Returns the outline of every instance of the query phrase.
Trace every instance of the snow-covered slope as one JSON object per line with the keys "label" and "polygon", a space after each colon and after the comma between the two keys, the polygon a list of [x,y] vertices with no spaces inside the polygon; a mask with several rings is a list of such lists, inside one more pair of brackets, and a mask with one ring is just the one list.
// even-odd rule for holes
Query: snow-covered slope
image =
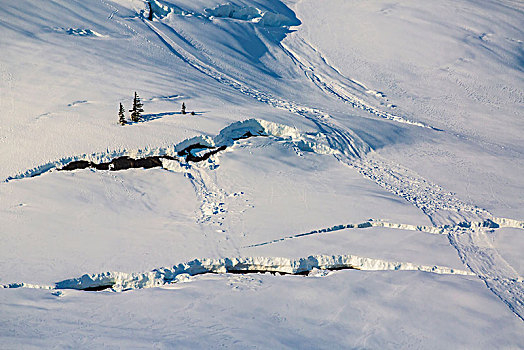
{"label": "snow-covered slope", "polygon": [[[7,348],[58,347],[297,348],[518,348],[524,346],[524,284],[521,276],[524,220],[524,140],[523,5],[512,1],[396,1],[237,0],[229,4],[216,0],[151,0],[154,20],[150,22],[147,0],[45,1],[26,0],[6,3],[0,21],[0,288],[0,340]],[[118,125],[118,103],[130,109],[134,90],[143,100],[145,113],[141,122]],[[182,101],[195,115],[180,113]]]}

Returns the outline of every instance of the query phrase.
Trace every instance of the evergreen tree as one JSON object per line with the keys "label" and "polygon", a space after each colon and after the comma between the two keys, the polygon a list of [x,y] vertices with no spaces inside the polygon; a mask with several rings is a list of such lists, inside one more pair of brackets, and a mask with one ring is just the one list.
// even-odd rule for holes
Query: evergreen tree
{"label": "evergreen tree", "polygon": [[125,118],[125,114],[124,113],[125,111],[123,106],[121,102],[120,105],[118,114],[119,118],[119,122],[121,125],[125,125],[127,122]]}
{"label": "evergreen tree", "polygon": [[143,105],[140,101],[140,99],[136,92],[135,93],[133,102],[133,106],[131,110],[128,111],[131,112],[131,119],[133,122],[137,122],[140,120],[141,116],[141,112],[145,111],[142,108]]}
{"label": "evergreen tree", "polygon": [[150,1],[148,2],[149,8],[149,12],[148,19],[149,21],[153,21],[153,11],[152,6]]}
{"label": "evergreen tree", "polygon": [[182,106],[181,113],[185,115],[186,113],[186,108],[185,103],[182,103]]}

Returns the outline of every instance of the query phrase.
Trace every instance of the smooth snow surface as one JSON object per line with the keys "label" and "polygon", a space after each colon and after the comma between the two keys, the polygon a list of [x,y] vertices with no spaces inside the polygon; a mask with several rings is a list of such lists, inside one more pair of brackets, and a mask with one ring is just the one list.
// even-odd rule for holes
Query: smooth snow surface
{"label": "smooth snow surface", "polygon": [[[524,289],[522,252],[524,248],[524,40],[522,3],[511,0],[366,1],[348,0],[152,0],[153,21],[148,21],[149,5],[144,0],[44,1],[29,0],[5,2],[0,19],[0,331],[0,348],[379,348],[524,348]],[[119,102],[129,111],[135,90],[141,98],[145,108],[141,121],[118,125]],[[180,113],[184,102],[188,113]]]}

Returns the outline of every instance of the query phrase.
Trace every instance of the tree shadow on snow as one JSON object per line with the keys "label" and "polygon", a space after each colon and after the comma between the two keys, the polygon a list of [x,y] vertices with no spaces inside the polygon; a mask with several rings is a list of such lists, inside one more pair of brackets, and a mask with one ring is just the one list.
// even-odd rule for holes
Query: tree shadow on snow
{"label": "tree shadow on snow", "polygon": [[180,111],[172,111],[168,112],[164,112],[147,114],[143,114],[138,122],[128,121],[127,122],[128,125],[130,125],[142,123],[149,122],[160,119],[167,116],[174,116],[193,117],[200,116],[204,115],[205,111],[195,112],[197,111],[193,112],[196,114],[192,115],[191,116],[191,111],[187,112],[184,116]]}

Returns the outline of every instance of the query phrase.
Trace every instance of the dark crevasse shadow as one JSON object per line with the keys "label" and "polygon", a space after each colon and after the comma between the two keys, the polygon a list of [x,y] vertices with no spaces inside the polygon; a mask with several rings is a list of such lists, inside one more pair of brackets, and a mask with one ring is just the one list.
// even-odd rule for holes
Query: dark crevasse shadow
{"label": "dark crevasse shadow", "polygon": [[[116,157],[109,161],[99,163],[86,160],[82,160],[72,161],[57,170],[59,171],[71,171],[92,168],[90,169],[117,171],[138,168],[148,169],[163,166],[163,160],[169,160],[191,162],[201,162],[207,160],[212,156],[227,149],[228,145],[210,146],[196,142],[185,147],[177,152],[177,157],[167,155],[155,156],[151,156],[140,158],[134,158],[127,156],[122,156]],[[242,140],[254,137],[260,137],[265,135],[253,133],[249,130],[242,134],[232,138],[233,141]]]}

